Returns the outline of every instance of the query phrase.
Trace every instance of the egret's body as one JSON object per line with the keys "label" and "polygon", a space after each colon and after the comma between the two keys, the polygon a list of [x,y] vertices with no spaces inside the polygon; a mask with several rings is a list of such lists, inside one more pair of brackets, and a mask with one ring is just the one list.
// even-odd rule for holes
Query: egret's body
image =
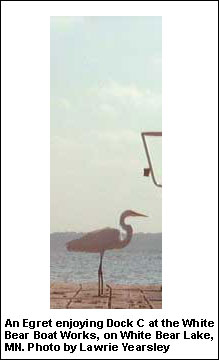
{"label": "egret's body", "polygon": [[128,211],[123,212],[120,218],[120,225],[127,234],[123,240],[120,233],[121,232],[117,229],[107,227],[100,230],[93,231],[86,234],[82,237],[76,240],[73,240],[67,243],[66,246],[68,251],[85,252],[96,253],[100,253],[100,263],[98,273],[98,295],[103,294],[103,284],[102,263],[103,255],[106,250],[120,249],[126,246],[130,243],[133,233],[132,225],[125,224],[125,218],[132,216],[142,216],[146,217],[146,215],[140,214],[135,212],[131,210],[126,210]]}

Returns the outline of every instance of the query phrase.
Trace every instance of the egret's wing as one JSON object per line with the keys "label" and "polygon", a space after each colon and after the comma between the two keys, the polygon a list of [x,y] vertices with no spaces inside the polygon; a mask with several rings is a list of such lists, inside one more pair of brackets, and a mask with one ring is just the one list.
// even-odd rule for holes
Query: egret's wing
{"label": "egret's wing", "polygon": [[67,243],[66,246],[68,251],[74,251],[95,252],[102,252],[106,250],[113,249],[116,245],[116,244],[119,240],[119,230],[107,227],[102,229],[90,232],[86,234],[79,239],[73,240]]}

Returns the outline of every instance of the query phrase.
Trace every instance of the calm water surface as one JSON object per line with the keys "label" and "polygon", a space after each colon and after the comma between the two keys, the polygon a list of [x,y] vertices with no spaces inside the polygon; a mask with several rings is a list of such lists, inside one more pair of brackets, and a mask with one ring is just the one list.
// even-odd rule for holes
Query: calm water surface
{"label": "calm water surface", "polygon": [[[124,284],[162,284],[162,256],[161,252],[148,253],[146,249],[138,249],[134,247],[130,248],[129,247],[116,251],[106,251],[104,255],[103,264],[104,280],[110,282]],[[55,252],[51,251],[51,273],[51,281],[72,282],[96,282],[99,263],[99,254],[79,253],[69,252],[63,247],[62,251]]]}

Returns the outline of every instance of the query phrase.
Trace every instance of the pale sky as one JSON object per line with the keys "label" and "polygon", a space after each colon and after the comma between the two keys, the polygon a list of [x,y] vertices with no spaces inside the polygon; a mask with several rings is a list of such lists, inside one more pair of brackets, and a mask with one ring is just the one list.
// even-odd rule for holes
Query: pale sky
{"label": "pale sky", "polygon": [[[51,17],[51,232],[60,231],[91,231],[105,226],[118,227],[120,212],[129,209],[147,214],[150,218],[130,218],[128,222],[132,224],[135,232],[162,232],[161,214],[162,204],[162,190],[154,186],[151,179],[143,177],[143,169],[147,164],[140,132],[149,130],[158,131],[162,130],[162,74],[161,70],[162,48],[162,17],[103,17]],[[161,138],[150,142],[159,179],[161,178]]]}

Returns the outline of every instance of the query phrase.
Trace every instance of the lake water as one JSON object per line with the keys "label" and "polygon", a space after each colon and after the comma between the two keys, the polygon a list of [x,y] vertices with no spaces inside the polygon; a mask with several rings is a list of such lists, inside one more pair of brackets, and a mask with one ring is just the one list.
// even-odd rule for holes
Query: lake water
{"label": "lake water", "polygon": [[[119,250],[105,252],[103,260],[103,273],[105,281],[120,284],[162,284],[162,255],[161,251],[149,252],[147,250],[147,246],[132,246]],[[64,245],[60,251],[51,251],[51,281],[68,282],[96,282],[99,263],[99,254],[95,254],[71,252],[67,252]]]}

